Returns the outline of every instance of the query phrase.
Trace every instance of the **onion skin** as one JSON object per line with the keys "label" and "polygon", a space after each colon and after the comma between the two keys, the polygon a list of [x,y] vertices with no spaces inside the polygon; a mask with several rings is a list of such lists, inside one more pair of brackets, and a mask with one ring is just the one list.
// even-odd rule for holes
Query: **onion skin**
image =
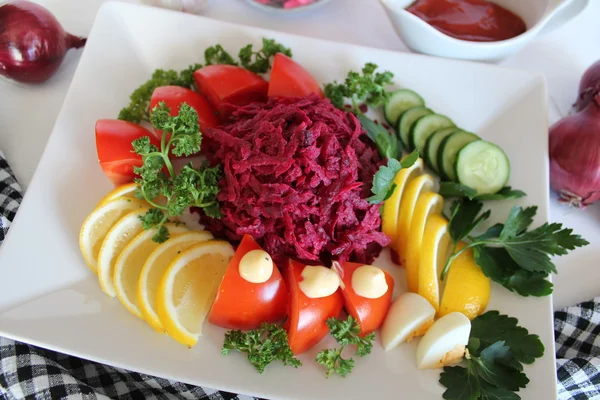
{"label": "onion skin", "polygon": [[71,48],[81,48],[85,43],[86,39],[67,34],[55,17],[46,9],[40,5],[23,0],[18,0],[6,3],[0,6],[0,74],[16,81],[27,83],[37,83],[45,81],[51,77],[61,64],[66,53]]}
{"label": "onion skin", "polygon": [[559,193],[561,200],[567,202],[576,207],[583,207],[600,200],[600,95],[596,95],[581,112],[564,118],[559,121],[550,128],[549,144],[550,166],[550,180],[552,189]]}
{"label": "onion skin", "polygon": [[594,98],[594,97],[600,93],[600,61],[598,61],[590,66],[583,75],[580,82],[578,99],[574,106],[577,111],[583,110]]}

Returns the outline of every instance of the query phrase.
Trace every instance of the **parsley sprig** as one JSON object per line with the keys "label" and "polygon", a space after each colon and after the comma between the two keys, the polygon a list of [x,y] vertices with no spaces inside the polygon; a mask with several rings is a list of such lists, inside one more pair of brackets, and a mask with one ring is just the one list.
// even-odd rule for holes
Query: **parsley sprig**
{"label": "parsley sprig", "polygon": [[343,359],[342,353],[347,346],[352,345],[356,346],[355,356],[359,357],[363,357],[371,353],[375,334],[371,333],[363,337],[360,336],[360,326],[357,320],[350,316],[345,320],[340,320],[336,318],[329,318],[326,322],[332,337],[336,340],[340,347],[336,348],[323,350],[316,355],[316,362],[327,368],[326,377],[328,377],[333,373],[337,374],[342,377],[346,377],[352,370],[354,366],[354,358]]}
{"label": "parsley sprig", "polygon": [[284,54],[292,58],[292,53],[290,49],[272,39],[262,38],[262,48],[255,52],[251,43],[239,50],[238,56],[243,67],[255,73],[267,73],[271,67],[271,62],[276,53],[280,53]]}
{"label": "parsley sprig", "polygon": [[489,400],[496,399],[517,400],[521,397],[516,393],[528,384],[529,380],[523,372],[523,364],[530,364],[544,355],[544,346],[537,335],[530,334],[525,328],[518,326],[518,321],[514,318],[502,315],[497,311],[490,311],[472,320],[470,338],[465,357],[466,366],[445,367],[440,377],[440,383],[447,388],[443,395],[444,400]]}
{"label": "parsley sprig", "polygon": [[455,182],[442,181],[444,182],[440,182],[439,194],[446,198],[466,198],[484,201],[489,200],[496,200],[515,199],[525,197],[526,193],[520,190],[513,189],[509,186],[504,187],[496,193],[492,194],[484,194],[478,195],[477,190],[468,186]]}
{"label": "parsley sprig", "polygon": [[150,100],[153,92],[157,87],[166,86],[180,86],[190,88],[193,82],[193,72],[203,66],[200,64],[194,64],[179,72],[172,70],[167,70],[159,69],[155,70],[150,79],[138,87],[130,96],[130,102],[128,106],[124,108],[119,112],[118,119],[136,123],[150,120],[149,111]]}
{"label": "parsley sprig", "polygon": [[[198,123],[198,117],[196,111],[185,103],[181,104],[178,116],[171,116],[167,106],[162,102],[152,110],[151,121],[154,127],[162,132],[161,149],[150,143],[150,137],[143,137],[132,141],[134,152],[142,156],[143,166],[134,168],[135,173],[140,176],[135,180],[139,185],[138,195],[146,200],[153,207],[141,217],[144,229],[156,228],[157,232],[152,239],[158,243],[166,241],[169,237],[168,229],[164,225],[169,218],[182,215],[183,211],[190,206],[202,208],[207,215],[216,218],[220,217],[219,205],[216,199],[219,190],[217,183],[220,178],[220,166],[210,167],[205,165],[197,169],[190,163],[176,173],[170,158],[171,153],[177,156],[188,156],[200,152],[202,138]],[[165,198],[165,202],[158,202],[159,197]]]}
{"label": "parsley sprig", "polygon": [[388,199],[393,193],[396,187],[394,180],[397,173],[402,169],[411,167],[417,160],[419,156],[418,150],[415,150],[399,162],[396,158],[389,158],[387,165],[384,165],[379,168],[374,177],[371,192],[372,190],[373,195],[367,199],[372,204],[378,204]]}
{"label": "parsley sprig", "polygon": [[[516,292],[523,296],[545,296],[551,294],[553,285],[546,279],[550,273],[557,273],[556,268],[552,261],[551,256],[567,254],[570,250],[590,244],[579,235],[573,234],[572,229],[563,228],[560,223],[546,223],[534,229],[528,230],[537,211],[536,206],[524,208],[517,206],[512,208],[504,224],[496,224],[479,236],[472,236],[472,232],[483,222],[491,217],[490,209],[482,213],[483,204],[476,200],[461,199],[452,204],[449,226],[449,233],[454,245],[453,251],[442,272],[441,278],[444,279],[452,263],[456,257],[469,248],[473,249],[476,263],[480,266],[485,275],[512,291]],[[458,242],[468,240],[467,245],[457,251]]]}
{"label": "parsley sprig", "polygon": [[228,331],[225,335],[222,350],[222,355],[228,355],[233,350],[248,354],[248,361],[262,374],[266,367],[272,362],[277,360],[281,361],[285,366],[289,365],[296,368],[302,365],[300,361],[294,355],[288,343],[288,339],[287,332],[277,324],[273,324],[263,323],[260,328],[244,332],[237,330]]}
{"label": "parsley sprig", "polygon": [[363,114],[359,106],[364,102],[367,106],[374,107],[379,107],[383,105],[390,94],[386,87],[391,84],[394,76],[391,71],[376,72],[378,66],[373,63],[366,63],[360,73],[355,71],[350,71],[342,84],[335,81],[326,85],[324,95],[331,100],[332,104],[338,108],[343,109],[346,99],[350,100],[352,112],[358,115]]}

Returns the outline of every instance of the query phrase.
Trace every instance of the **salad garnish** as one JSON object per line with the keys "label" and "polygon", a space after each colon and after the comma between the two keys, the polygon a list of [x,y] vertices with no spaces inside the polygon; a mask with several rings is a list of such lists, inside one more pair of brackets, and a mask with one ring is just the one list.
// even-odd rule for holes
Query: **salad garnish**
{"label": "salad garnish", "polygon": [[391,93],[385,88],[391,84],[394,76],[390,71],[376,72],[378,66],[373,63],[366,63],[360,72],[350,71],[343,83],[334,82],[325,85],[324,95],[329,98],[334,106],[343,110],[347,110],[344,106],[346,98],[351,101],[351,107],[350,111],[357,115],[364,114],[360,109],[360,105],[364,102],[367,106],[374,107],[381,107]]}
{"label": "salad garnish", "polygon": [[529,380],[523,371],[523,364],[531,364],[538,358],[542,357],[544,353],[544,346],[537,335],[530,334],[525,328],[518,326],[518,319],[501,314],[497,311],[489,311],[475,318],[472,322],[470,337],[465,356],[466,367],[462,366],[445,367],[440,377],[440,383],[447,388],[443,395],[443,399],[452,400],[504,399],[517,400],[521,398],[516,392],[528,384]]}
{"label": "salad garnish", "polygon": [[333,373],[337,374],[342,377],[346,377],[352,370],[354,366],[354,359],[351,357],[347,359],[342,357],[342,353],[348,344],[356,346],[355,356],[359,357],[363,357],[371,353],[376,334],[373,332],[363,337],[360,336],[360,326],[357,320],[350,315],[346,320],[340,320],[336,318],[329,318],[326,322],[331,335],[337,342],[341,346],[336,348],[323,350],[316,355],[316,362],[327,368],[326,377],[328,377]]}
{"label": "salad garnish", "polygon": [[[180,216],[190,206],[202,208],[207,215],[216,218],[220,217],[219,205],[216,199],[219,190],[217,183],[220,178],[220,166],[210,167],[206,165],[195,169],[191,163],[184,166],[179,172],[175,172],[170,157],[171,153],[176,156],[188,156],[200,152],[202,137],[198,123],[198,117],[196,111],[185,103],[181,105],[178,116],[172,116],[163,101],[153,109],[150,119],[155,129],[162,131],[161,149],[151,144],[148,136],[132,141],[134,152],[142,156],[143,167],[135,167],[133,171],[140,176],[134,180],[140,185],[138,195],[147,201],[152,207],[142,218],[144,229],[157,228],[157,232],[153,237],[154,241],[161,243],[169,238],[168,229],[163,225],[172,217]],[[163,205],[156,200],[161,196],[167,199]]]}
{"label": "salad garnish", "polygon": [[288,343],[288,336],[286,331],[278,325],[273,323],[263,323],[259,329],[255,329],[245,332],[238,330],[232,330],[225,333],[224,342],[222,349],[222,355],[228,355],[231,350],[235,350],[243,353],[247,353],[249,362],[257,369],[259,373],[263,373],[265,369],[271,362],[279,360],[286,366],[289,365],[297,368],[302,365],[301,361],[295,357]]}
{"label": "salad garnish", "polygon": [[373,195],[367,199],[371,204],[378,204],[388,199],[393,193],[397,185],[393,182],[396,175],[401,169],[410,167],[417,161],[419,154],[417,150],[415,150],[399,162],[396,158],[389,158],[387,165],[381,166],[374,176],[372,190]]}
{"label": "salad garnish", "polygon": [[[546,279],[550,273],[557,273],[556,268],[550,257],[556,255],[566,255],[568,251],[589,244],[584,238],[573,233],[572,229],[563,228],[561,223],[547,223],[528,231],[537,210],[536,206],[524,208],[517,206],[512,208],[504,224],[496,224],[479,236],[470,236],[476,227],[491,216],[490,209],[480,214],[484,204],[476,200],[461,199],[455,202],[452,207],[449,225],[449,233],[454,245],[453,251],[440,276],[444,279],[453,260],[466,249],[473,248],[476,263],[480,266],[484,274],[506,288],[523,296],[545,296],[551,294],[553,285]],[[461,249],[457,250],[458,243],[465,239],[469,243]]]}
{"label": "salad garnish", "polygon": [[496,200],[515,199],[525,197],[526,193],[520,190],[512,189],[509,185],[503,188],[495,194],[484,194],[478,195],[476,190],[468,186],[455,182],[442,181],[440,184],[439,194],[446,198],[466,198],[484,201],[491,200]]}

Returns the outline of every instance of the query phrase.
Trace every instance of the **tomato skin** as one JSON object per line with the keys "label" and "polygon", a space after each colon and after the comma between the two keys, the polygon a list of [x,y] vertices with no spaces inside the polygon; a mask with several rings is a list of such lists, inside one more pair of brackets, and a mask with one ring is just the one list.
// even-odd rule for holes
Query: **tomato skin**
{"label": "tomato skin", "polygon": [[322,99],[324,98],[323,93],[319,84],[309,72],[302,66],[289,57],[281,53],[277,53],[274,58],[269,84],[268,97],[304,97],[310,94],[316,94]]}
{"label": "tomato skin", "polygon": [[355,270],[365,264],[347,262],[342,264],[335,262],[331,268],[338,272],[344,284],[341,288],[344,300],[344,307],[348,313],[359,321],[361,328],[361,335],[365,335],[379,328],[386,316],[390,307],[394,286],[394,282],[393,278],[387,271],[383,270],[385,275],[388,288],[387,292],[382,296],[375,299],[371,299],[360,296],[356,293],[352,287],[352,276]]}
{"label": "tomato skin", "polygon": [[339,290],[327,297],[321,298],[309,298],[303,293],[298,285],[302,280],[301,272],[306,265],[290,259],[288,266],[284,271],[284,277],[290,289],[290,297],[288,318],[284,327],[287,331],[289,344],[294,354],[300,354],[310,349],[325,337],[329,331],[325,321],[331,317],[339,317],[343,307],[343,297]]}
{"label": "tomato skin", "polygon": [[208,101],[198,93],[186,88],[178,86],[164,86],[156,88],[152,94],[150,102],[150,111],[162,101],[170,108],[170,114],[174,116],[178,115],[181,104],[185,102],[197,112],[200,129],[213,128],[219,125],[219,121],[215,110]]}
{"label": "tomato skin", "polygon": [[99,163],[104,173],[116,186],[131,182],[136,176],[133,171],[133,167],[138,167],[142,166],[142,158],[133,152],[132,141],[141,137],[148,136],[152,144],[160,147],[160,141],[154,133],[137,124],[121,120],[107,119],[101,119],[96,122],[95,128],[96,146]]}
{"label": "tomato skin", "polygon": [[268,88],[268,83],[258,75],[252,72],[240,67],[229,65],[209,65],[195,71],[193,76],[198,90],[221,115],[221,120],[225,119],[231,114],[232,106],[241,106],[258,101],[266,101]]}
{"label": "tomato skin", "polygon": [[215,325],[229,329],[235,329],[248,330],[258,328],[264,322],[277,322],[283,320],[287,314],[288,300],[289,296],[287,287],[277,266],[275,265],[270,279],[263,283],[250,283],[239,275],[239,263],[243,256],[251,250],[262,249],[249,234],[244,236],[232,259],[221,283],[209,315],[209,322]]}

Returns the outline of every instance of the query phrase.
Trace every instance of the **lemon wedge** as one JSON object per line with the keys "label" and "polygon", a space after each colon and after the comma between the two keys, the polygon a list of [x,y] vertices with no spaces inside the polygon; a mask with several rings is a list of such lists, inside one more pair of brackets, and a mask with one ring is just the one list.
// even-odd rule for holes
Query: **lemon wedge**
{"label": "lemon wedge", "polygon": [[131,183],[125,184],[117,187],[110,192],[102,198],[97,207],[99,207],[119,197],[135,199],[135,192],[139,185],[133,182]]}
{"label": "lemon wedge", "polygon": [[440,292],[440,288],[439,275],[447,259],[450,248],[450,238],[448,232],[448,221],[440,215],[434,214],[429,216],[426,223],[419,257],[418,280],[418,294],[427,299],[437,312],[439,310]]}
{"label": "lemon wedge", "polygon": [[79,246],[84,259],[91,270],[97,272],[98,257],[102,243],[105,237],[114,224],[126,214],[134,210],[142,208],[145,204],[143,201],[129,198],[116,198],[98,206],[84,221],[81,228],[79,238]]}
{"label": "lemon wedge", "polygon": [[417,177],[408,182],[401,199],[400,204],[397,226],[396,244],[396,248],[401,266],[405,264],[406,250],[406,243],[408,238],[411,233],[410,230],[413,216],[418,199],[422,193],[431,192],[434,190],[435,184],[434,178],[429,174],[425,174]]}
{"label": "lemon wedge", "polygon": [[177,341],[190,347],[196,344],[198,337],[202,335],[202,326],[215,298],[219,286],[231,259],[234,254],[233,246],[224,241],[209,240],[194,246],[183,252],[170,264],[159,285],[157,296],[157,312],[161,322],[169,335]]}
{"label": "lemon wedge", "polygon": [[[485,276],[480,268],[475,262],[473,251],[472,249],[467,249],[462,253],[451,263],[449,271],[445,279],[445,286],[438,314],[439,317],[455,312],[460,312],[466,316],[471,320],[484,312],[489,302],[491,291],[491,284],[490,279]],[[458,244],[457,249],[462,249],[466,244],[462,242]]]}
{"label": "lemon wedge", "polygon": [[398,227],[398,215],[400,208],[401,201],[406,186],[409,181],[423,173],[423,160],[420,157],[411,167],[402,169],[396,174],[393,182],[396,186],[390,198],[384,201],[383,207],[382,230],[391,240],[391,247],[395,249],[396,247]]}
{"label": "lemon wedge", "polygon": [[148,211],[148,208],[141,208],[127,214],[117,221],[107,234],[102,243],[98,256],[98,276],[101,288],[107,294],[112,297],[116,297],[116,292],[113,280],[115,263],[119,255],[129,242],[137,235],[143,231],[142,221],[139,218]]}
{"label": "lemon wedge", "polygon": [[168,240],[157,247],[147,258],[139,275],[137,286],[137,304],[145,321],[157,331],[163,333],[165,329],[160,321],[159,317],[156,310],[156,295],[161,280],[170,263],[182,252],[199,243],[212,239],[214,237],[207,231],[190,231],[179,235],[174,235]]}
{"label": "lemon wedge", "polygon": [[418,292],[418,280],[419,258],[426,223],[429,216],[433,214],[441,215],[443,209],[444,201],[443,197],[436,193],[432,192],[427,192],[420,195],[415,206],[410,228],[410,233],[407,237],[405,255],[405,262],[408,290],[414,292]]}
{"label": "lemon wedge", "polygon": [[[126,245],[115,261],[113,280],[117,297],[126,309],[139,318],[143,318],[142,314],[138,306],[137,291],[139,277],[144,264],[149,256],[161,244],[152,240],[152,237],[159,231],[155,228],[143,231],[136,236]],[[170,224],[165,224],[171,237],[175,237],[180,234],[188,232],[188,229],[182,225]]]}

